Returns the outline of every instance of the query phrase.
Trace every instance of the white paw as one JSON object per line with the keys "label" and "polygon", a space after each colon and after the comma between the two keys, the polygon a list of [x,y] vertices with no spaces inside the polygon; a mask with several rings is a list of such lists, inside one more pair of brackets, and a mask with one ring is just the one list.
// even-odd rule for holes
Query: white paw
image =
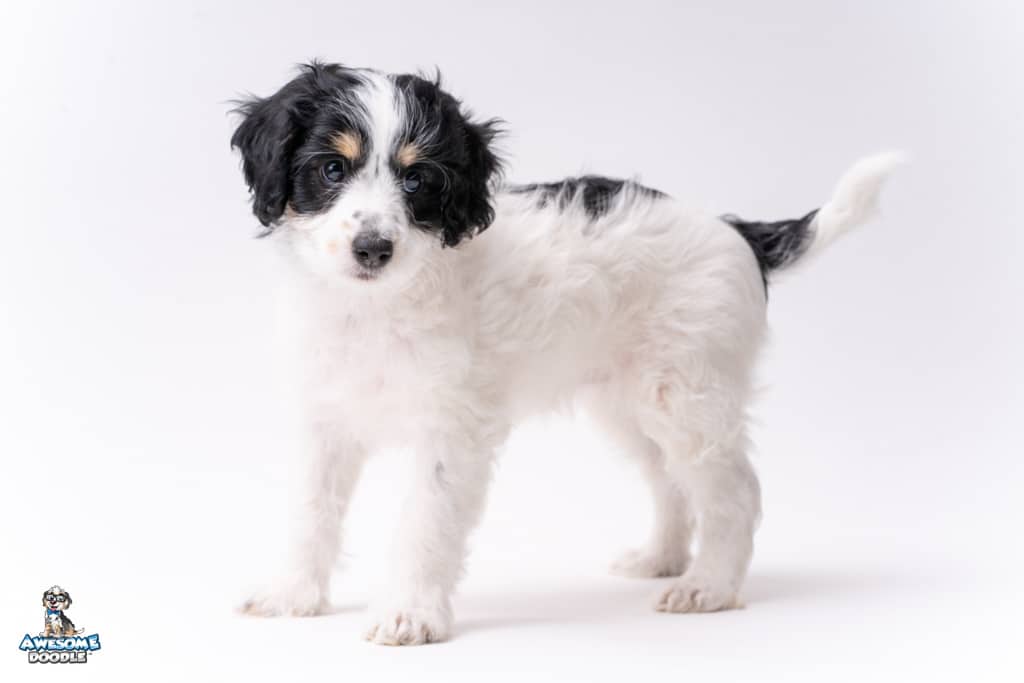
{"label": "white paw", "polygon": [[647,550],[632,550],[624,553],[611,565],[610,570],[613,574],[634,578],[652,578],[678,576],[684,573],[689,563],[689,557],[685,555],[674,557],[661,553],[657,553]]}
{"label": "white paw", "polygon": [[246,615],[267,617],[280,616],[302,617],[323,614],[328,605],[326,592],[313,580],[290,579],[282,581],[262,590],[257,591],[239,605],[238,611]]}
{"label": "white paw", "polygon": [[740,607],[736,590],[727,585],[697,577],[684,577],[672,583],[656,602],[655,609],[662,612],[711,612]]}
{"label": "white paw", "polygon": [[368,641],[381,645],[418,645],[445,641],[450,633],[452,619],[450,609],[418,606],[382,610],[378,611],[365,635]]}

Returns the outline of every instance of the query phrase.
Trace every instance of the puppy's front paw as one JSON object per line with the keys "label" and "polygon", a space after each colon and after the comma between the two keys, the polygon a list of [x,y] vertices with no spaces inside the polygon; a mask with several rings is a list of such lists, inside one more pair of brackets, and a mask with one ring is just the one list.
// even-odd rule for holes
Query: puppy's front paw
{"label": "puppy's front paw", "polygon": [[655,603],[655,610],[663,612],[712,612],[740,607],[735,590],[727,585],[700,577],[686,575],[671,584]]}
{"label": "puppy's front paw", "polygon": [[633,550],[625,553],[614,562],[610,568],[611,573],[621,576],[633,578],[651,578],[679,576],[685,571],[689,562],[689,556],[683,553],[676,557],[647,550]]}
{"label": "puppy's front paw", "polygon": [[281,616],[302,617],[323,614],[328,604],[326,593],[314,580],[288,579],[256,592],[240,604],[237,611],[247,615],[268,617]]}
{"label": "puppy's front paw", "polygon": [[409,606],[402,608],[392,608],[376,611],[365,636],[368,641],[381,645],[418,645],[443,641],[447,639],[451,628],[452,618],[450,609],[446,607]]}

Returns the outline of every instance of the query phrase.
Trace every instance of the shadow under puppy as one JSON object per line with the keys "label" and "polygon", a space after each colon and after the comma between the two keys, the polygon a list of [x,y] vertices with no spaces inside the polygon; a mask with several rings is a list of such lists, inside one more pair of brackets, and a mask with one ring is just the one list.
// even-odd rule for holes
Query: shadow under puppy
{"label": "shadow under puppy", "polygon": [[299,391],[304,439],[297,447],[309,475],[287,574],[243,603],[243,611],[258,615],[309,615],[324,611],[344,514],[366,456],[386,446],[412,447],[417,467],[396,537],[387,593],[373,604],[367,637],[377,643],[402,645],[444,640],[452,628],[451,596],[462,568],[468,535],[480,517],[496,451],[517,421],[572,401],[586,411],[644,471],[655,502],[655,529],[646,545],[623,556],[613,569],[628,576],[678,576],[660,595],[655,608],[670,612],[708,612],[735,606],[752,554],[761,501],[758,481],[747,457],[746,415],[755,360],[764,335],[767,283],[771,273],[810,255],[873,215],[883,178],[897,160],[892,154],[862,160],[843,177],[829,202],[798,219],[767,223],[709,215],[634,182],[591,176],[520,186],[501,183],[501,163],[493,147],[498,124],[474,119],[435,80],[314,62],[271,97],[246,100],[231,144],[240,151],[255,214],[288,264],[282,330],[291,340],[292,375]]}

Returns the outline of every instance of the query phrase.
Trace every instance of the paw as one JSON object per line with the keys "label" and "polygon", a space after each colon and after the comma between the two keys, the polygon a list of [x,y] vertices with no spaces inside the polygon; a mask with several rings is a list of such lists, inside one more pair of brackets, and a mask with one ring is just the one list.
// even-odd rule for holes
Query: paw
{"label": "paw", "polygon": [[268,617],[280,616],[301,617],[312,616],[324,613],[328,605],[326,593],[315,581],[294,579],[281,582],[263,590],[257,591],[239,605],[238,611],[246,615]]}
{"label": "paw", "polygon": [[364,636],[367,640],[376,644],[397,646],[406,645],[419,645],[444,641],[449,637],[452,619],[449,609],[432,607],[407,607],[382,610],[377,612]]}
{"label": "paw", "polygon": [[689,557],[685,555],[678,557],[672,557],[663,553],[658,553],[647,550],[631,550],[619,557],[610,567],[610,572],[616,575],[633,578],[653,578],[679,576],[684,573],[689,563]]}
{"label": "paw", "polygon": [[740,607],[736,590],[722,583],[695,577],[684,577],[671,584],[655,603],[655,611],[680,613],[687,612],[712,612]]}

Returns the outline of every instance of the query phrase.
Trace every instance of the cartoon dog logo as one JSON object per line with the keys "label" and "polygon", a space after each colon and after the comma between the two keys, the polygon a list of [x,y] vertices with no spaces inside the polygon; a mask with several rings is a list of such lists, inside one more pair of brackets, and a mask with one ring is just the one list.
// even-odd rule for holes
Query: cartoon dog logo
{"label": "cartoon dog logo", "polygon": [[82,630],[75,630],[75,624],[64,614],[72,603],[71,596],[59,586],[55,585],[43,593],[42,604],[45,609],[45,623],[44,632],[39,635],[49,638],[56,638],[72,636],[82,633]]}

